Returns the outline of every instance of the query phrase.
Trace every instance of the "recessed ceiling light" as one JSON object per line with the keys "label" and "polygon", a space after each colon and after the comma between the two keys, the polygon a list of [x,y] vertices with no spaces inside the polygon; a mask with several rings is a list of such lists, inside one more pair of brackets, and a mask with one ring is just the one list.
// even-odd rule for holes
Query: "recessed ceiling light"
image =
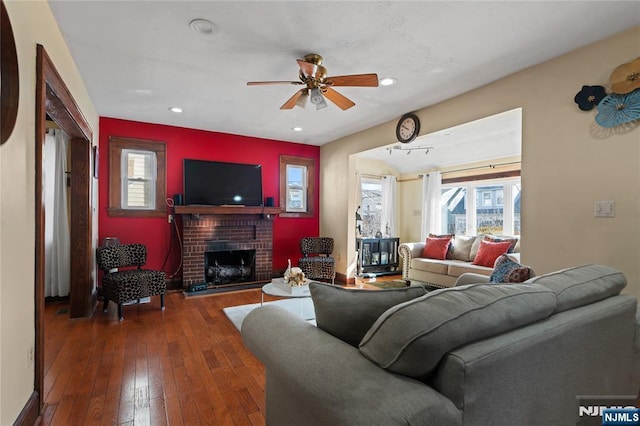
{"label": "recessed ceiling light", "polygon": [[303,130],[302,127],[296,126],[291,128],[293,131],[300,132]]}
{"label": "recessed ceiling light", "polygon": [[397,81],[395,78],[391,77],[384,77],[379,80],[379,84],[383,86],[389,86],[394,85]]}
{"label": "recessed ceiling light", "polygon": [[170,107],[169,110],[175,113],[181,113],[184,111],[181,108],[177,107]]}
{"label": "recessed ceiling light", "polygon": [[212,36],[216,34],[219,30],[218,26],[212,22],[204,19],[195,19],[190,22],[189,27],[196,33],[202,35],[208,36]]}

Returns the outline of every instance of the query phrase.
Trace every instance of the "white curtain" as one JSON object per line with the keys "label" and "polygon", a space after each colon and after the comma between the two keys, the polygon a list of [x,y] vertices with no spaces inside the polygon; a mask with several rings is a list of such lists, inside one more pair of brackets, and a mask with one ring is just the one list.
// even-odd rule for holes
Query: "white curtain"
{"label": "white curtain", "polygon": [[422,216],[421,239],[425,241],[429,233],[433,233],[437,234],[441,233],[441,172],[431,172],[423,176],[422,185],[422,198],[423,202],[422,209]]}
{"label": "white curtain", "polygon": [[[355,207],[356,211],[353,216],[355,217],[355,213],[362,215],[362,208],[361,210],[362,202],[362,178],[360,173],[356,173],[356,182],[355,187],[356,185],[355,196],[356,196],[355,203]],[[357,228],[358,224],[356,222],[356,235],[360,237],[360,233]]]}
{"label": "white curtain", "polygon": [[396,193],[397,195],[397,184],[396,177],[391,175],[385,175],[382,180],[382,206],[380,230],[383,236],[388,237],[393,237],[397,236],[396,210],[397,204]]}
{"label": "white curtain", "polygon": [[70,237],[67,200],[66,171],[66,157],[68,137],[62,130],[49,130],[45,140],[44,153],[45,222],[45,297],[56,296],[68,296],[70,291]]}

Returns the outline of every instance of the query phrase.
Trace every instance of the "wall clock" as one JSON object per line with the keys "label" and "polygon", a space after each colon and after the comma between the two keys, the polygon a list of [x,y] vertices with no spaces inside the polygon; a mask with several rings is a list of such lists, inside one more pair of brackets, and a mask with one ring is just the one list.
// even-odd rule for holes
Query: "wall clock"
{"label": "wall clock", "polygon": [[420,122],[418,117],[415,114],[409,113],[402,116],[397,125],[396,130],[396,136],[399,142],[404,143],[408,143],[414,140],[417,136],[419,132],[420,128]]}

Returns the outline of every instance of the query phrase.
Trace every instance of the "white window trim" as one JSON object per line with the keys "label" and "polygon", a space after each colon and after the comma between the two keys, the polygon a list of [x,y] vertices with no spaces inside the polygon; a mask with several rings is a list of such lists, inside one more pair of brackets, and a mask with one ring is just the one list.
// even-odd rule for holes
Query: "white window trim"
{"label": "white window trim", "polygon": [[[513,194],[512,188],[514,184],[521,184],[521,177],[516,178],[507,178],[484,180],[471,181],[459,183],[442,184],[442,189],[459,188],[466,188],[465,201],[467,208],[466,216],[467,220],[466,225],[466,235],[476,235],[477,223],[477,219],[475,201],[477,197],[477,188],[480,187],[502,184],[504,189],[503,200],[510,200],[510,202],[503,205],[503,235],[514,235],[515,217]],[[468,207],[473,205],[473,209]]]}
{"label": "white window trim", "polygon": [[[308,202],[307,198],[308,186],[308,170],[307,166],[302,165],[290,164],[286,164],[286,203],[285,212],[307,212],[307,208]],[[294,168],[302,170],[302,175],[301,184],[302,206],[298,208],[290,206],[291,194],[291,189],[289,186],[289,170]]]}
{"label": "white window trim", "polygon": [[[121,175],[121,205],[125,208],[131,210],[155,210],[157,175],[157,157],[155,151],[132,149],[122,149],[121,164],[121,169],[123,172]],[[151,158],[150,170],[151,174],[148,179],[141,178],[131,179],[128,176],[128,158],[129,154],[136,154],[146,156]],[[129,181],[137,181],[150,182],[150,191],[149,198],[151,202],[150,206],[131,206],[128,201],[129,191]]]}

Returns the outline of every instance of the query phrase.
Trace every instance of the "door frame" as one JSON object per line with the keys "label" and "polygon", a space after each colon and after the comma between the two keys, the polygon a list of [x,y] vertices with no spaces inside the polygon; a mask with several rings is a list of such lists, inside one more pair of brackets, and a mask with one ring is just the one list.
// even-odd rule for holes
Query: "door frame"
{"label": "door frame", "polygon": [[44,340],[45,326],[44,322],[45,246],[44,242],[45,210],[43,183],[43,149],[46,133],[45,123],[47,114],[69,135],[71,158],[71,187],[70,196],[71,206],[70,265],[71,269],[70,298],[70,318],[91,317],[97,301],[97,297],[93,281],[92,208],[91,189],[92,185],[91,158],[93,132],[70,92],[43,46],[38,43],[36,51],[36,71],[35,144],[36,148],[35,215],[35,367],[34,394],[31,399],[36,399],[38,415],[42,412],[44,405]]}

